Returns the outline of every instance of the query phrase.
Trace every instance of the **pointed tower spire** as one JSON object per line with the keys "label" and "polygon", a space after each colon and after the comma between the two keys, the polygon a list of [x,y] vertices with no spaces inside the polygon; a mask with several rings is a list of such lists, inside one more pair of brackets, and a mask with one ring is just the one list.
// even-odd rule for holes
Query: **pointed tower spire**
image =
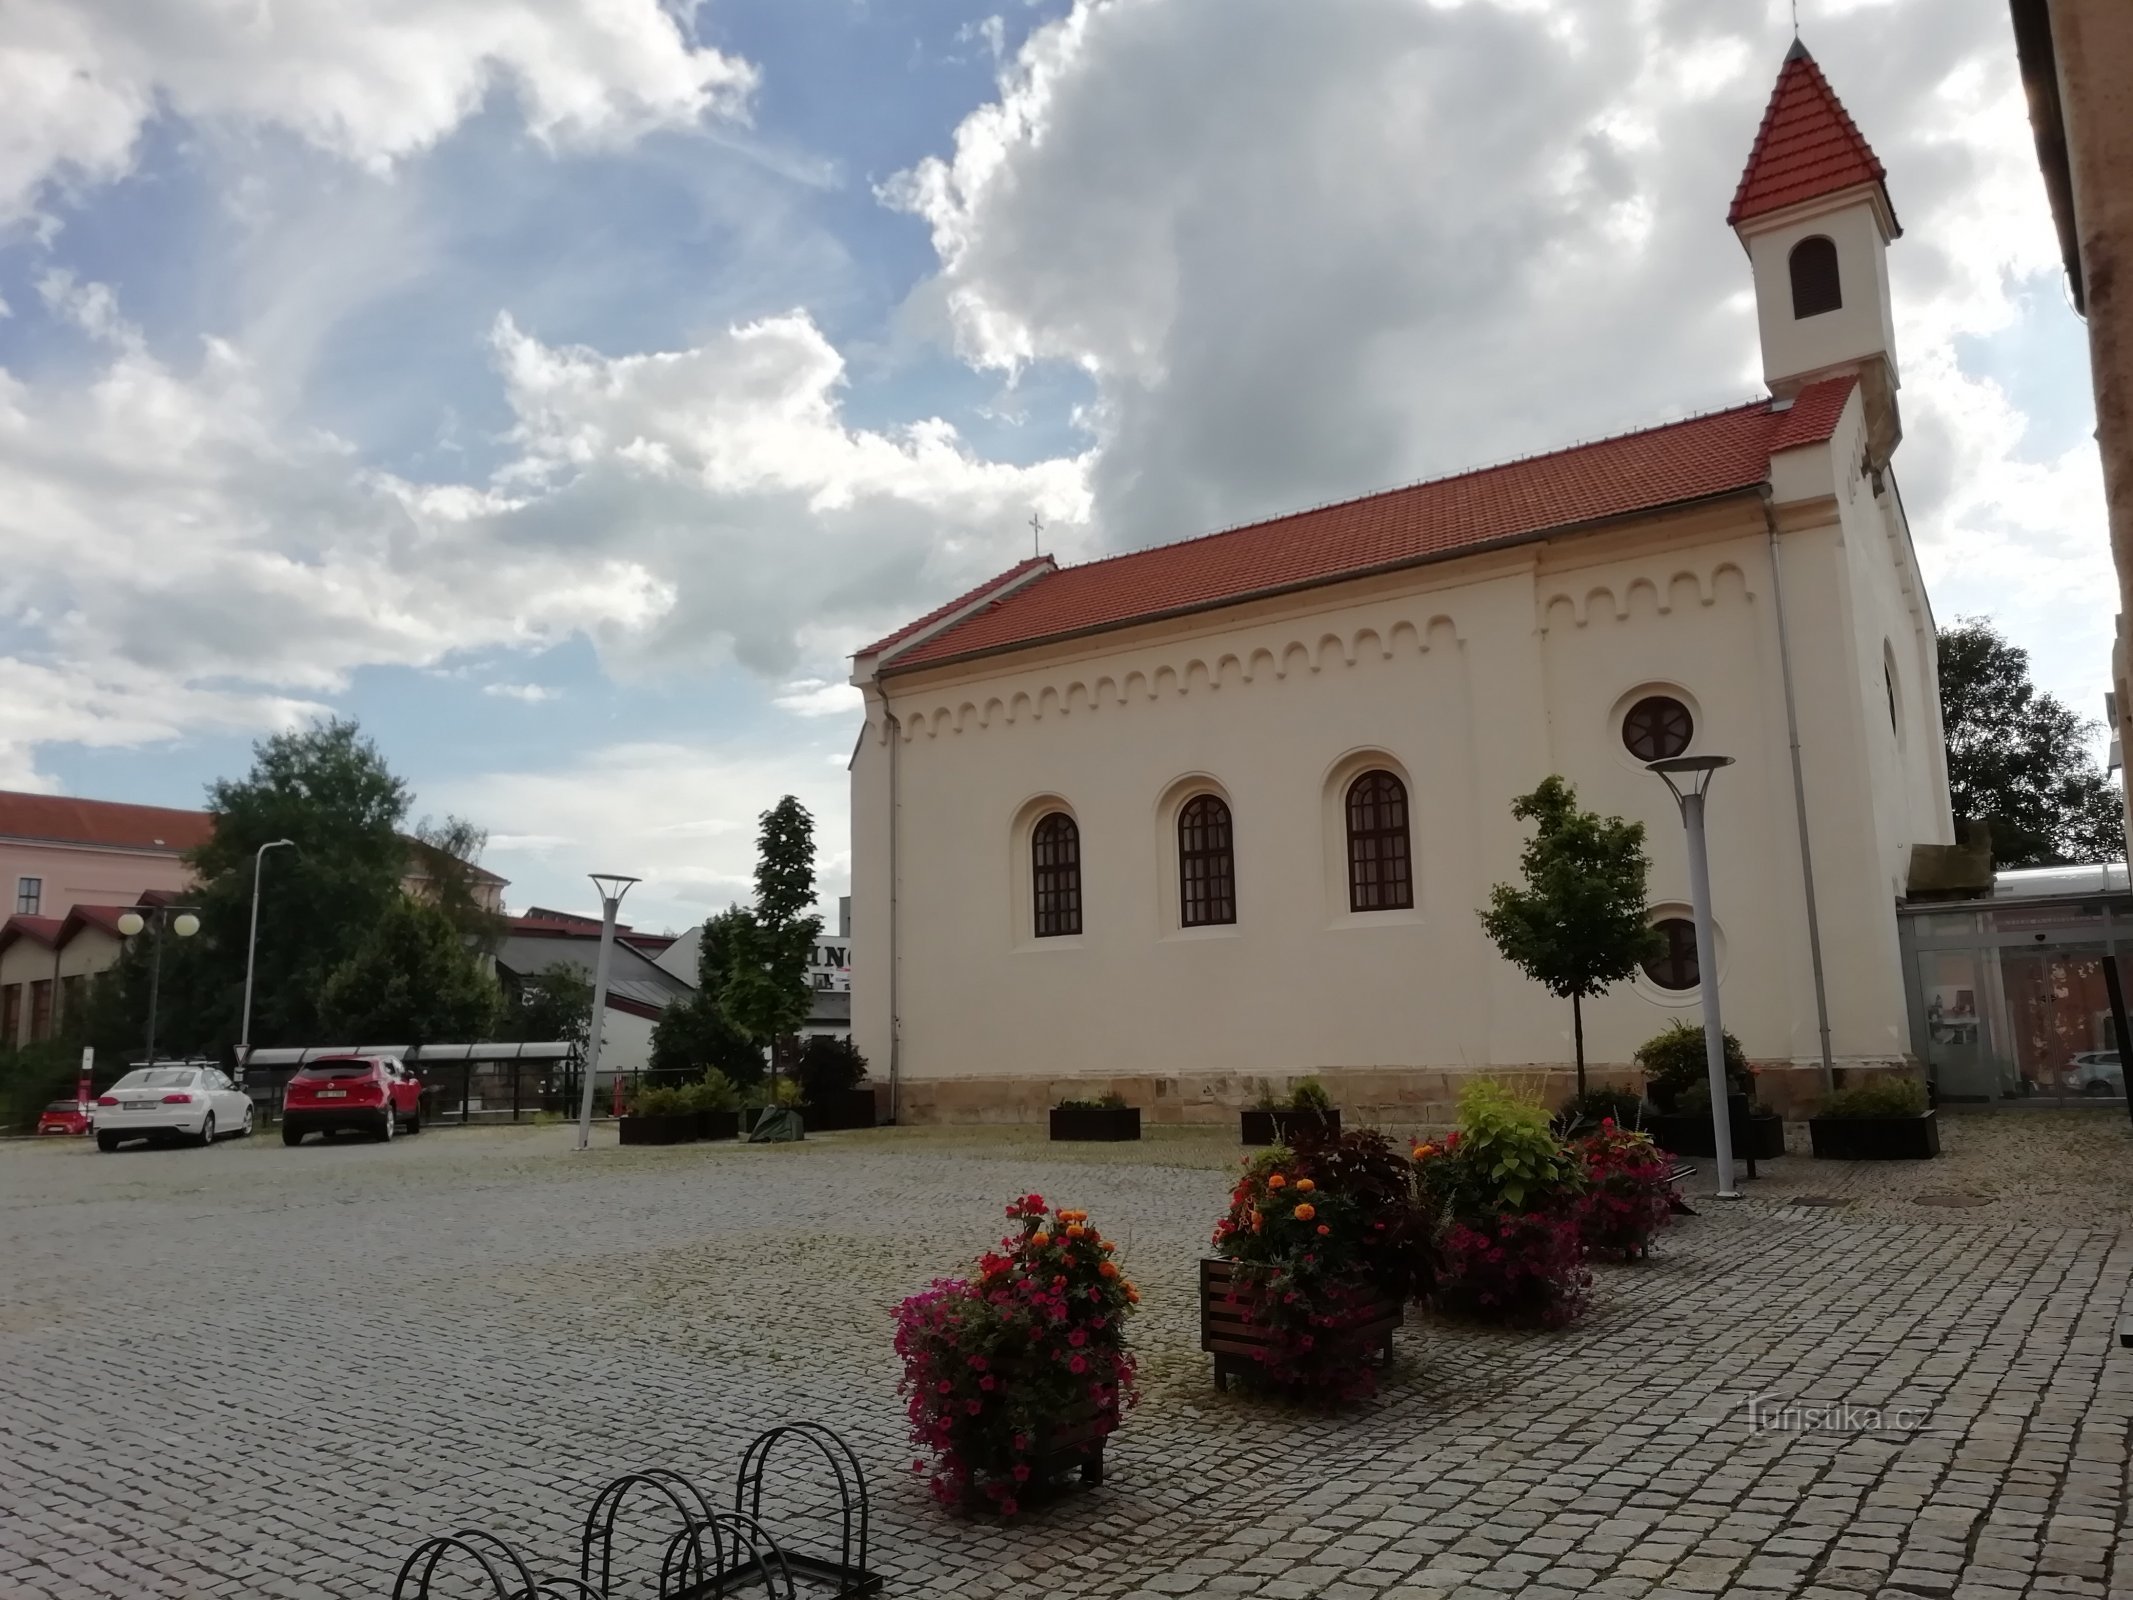
{"label": "pointed tower spire", "polygon": [[1901,438],[1893,319],[1886,266],[1886,248],[1900,233],[1880,162],[1828,83],[1804,42],[1795,37],[1784,59],[1727,216],[1749,255],[1754,276],[1765,378],[1775,396],[1786,398],[1815,382],[1850,372],[1860,381],[1868,427],[1869,454],[1877,464],[1887,460]]}
{"label": "pointed tower spire", "polygon": [[1891,239],[1902,233],[1886,191],[1884,168],[1823,75],[1803,40],[1796,37],[1787,53],[1728,214],[1728,224],[1736,227],[1759,216],[1867,183],[1878,191]]}

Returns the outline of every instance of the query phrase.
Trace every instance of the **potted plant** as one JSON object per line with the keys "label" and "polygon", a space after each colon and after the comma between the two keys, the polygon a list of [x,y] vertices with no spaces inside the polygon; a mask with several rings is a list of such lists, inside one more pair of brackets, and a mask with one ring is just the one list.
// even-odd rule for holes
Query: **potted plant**
{"label": "potted plant", "polygon": [[1813,1156],[1823,1159],[1860,1160],[1930,1159],[1940,1153],[1936,1111],[1929,1109],[1925,1087],[1913,1078],[1891,1075],[1879,1075],[1837,1091],[1809,1124]]}
{"label": "potted plant", "polygon": [[1297,1150],[1275,1149],[1250,1160],[1212,1237],[1216,1256],[1201,1261],[1201,1347],[1213,1355],[1218,1389],[1237,1375],[1285,1392],[1338,1400],[1371,1392],[1379,1359],[1388,1359],[1405,1300],[1427,1283],[1428,1224],[1419,1205],[1412,1163],[1373,1130],[1307,1139]]}
{"label": "potted plant", "polygon": [[1270,1088],[1263,1091],[1257,1106],[1241,1113],[1241,1142],[1247,1146],[1293,1145],[1304,1134],[1339,1135],[1342,1115],[1317,1077],[1306,1077],[1295,1085],[1285,1100],[1275,1098]]}
{"label": "potted plant", "polygon": [[807,1039],[800,1051],[794,1074],[801,1090],[803,1113],[807,1127],[820,1132],[875,1127],[877,1120],[877,1101],[873,1088],[865,1082],[869,1064],[848,1038],[818,1036]]}
{"label": "potted plant", "polygon": [[1579,1208],[1579,1234],[1588,1253],[1628,1260],[1645,1259],[1653,1236],[1672,1220],[1671,1165],[1648,1135],[1625,1128],[1610,1117],[1603,1120],[1594,1132],[1576,1141],[1575,1149],[1585,1166],[1585,1190]]}
{"label": "potted plant", "polygon": [[618,1123],[620,1143],[626,1145],[662,1145],[692,1142],[700,1137],[696,1106],[687,1089],[661,1086],[639,1086],[630,1097],[627,1111]]}
{"label": "potted plant", "polygon": [[[1652,1109],[1643,1126],[1661,1148],[1678,1156],[1715,1156],[1704,1031],[1700,1025],[1677,1020],[1638,1049],[1634,1057],[1646,1073],[1646,1096]],[[1723,1034],[1724,1068],[1729,1090],[1729,1126],[1736,1155],[1762,1160],[1784,1155],[1783,1120],[1753,1103],[1754,1076],[1737,1038],[1728,1031]]]}
{"label": "potted plant", "polygon": [[680,1091],[697,1124],[697,1137],[706,1140],[728,1140],[737,1138],[740,1130],[740,1094],[722,1072],[711,1067],[699,1082],[687,1086]]}
{"label": "potted plant", "polygon": [[1460,1096],[1460,1126],[1441,1143],[1417,1143],[1414,1152],[1420,1186],[1436,1219],[1435,1303],[1452,1314],[1513,1325],[1560,1327],[1580,1313],[1591,1278],[1583,1265],[1579,1215],[1586,1180],[1583,1162],[1556,1138],[1545,1108],[1488,1080],[1476,1080]]}
{"label": "potted plant", "polygon": [[1135,1396],[1135,1365],[1124,1334],[1140,1294],[1123,1275],[1114,1247],[1081,1210],[1052,1210],[1034,1193],[1008,1205],[1011,1231],[967,1279],[938,1280],[897,1307],[895,1340],[913,1441],[933,1458],[913,1465],[928,1472],[934,1496],[949,1506],[984,1501],[1006,1517],[1072,1470],[1090,1485],[1102,1482],[1104,1443]]}
{"label": "potted plant", "polygon": [[1139,1108],[1128,1105],[1121,1094],[1110,1092],[1092,1100],[1065,1099],[1049,1111],[1049,1138],[1054,1141],[1138,1141],[1141,1136],[1141,1113]]}

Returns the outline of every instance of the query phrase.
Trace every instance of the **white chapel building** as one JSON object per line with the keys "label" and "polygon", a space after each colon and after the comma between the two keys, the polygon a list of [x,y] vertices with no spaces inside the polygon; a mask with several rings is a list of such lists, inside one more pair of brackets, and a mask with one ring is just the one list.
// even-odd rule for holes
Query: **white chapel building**
{"label": "white chapel building", "polygon": [[[1060,1096],[1117,1089],[1157,1120],[1206,1119],[1312,1074],[1357,1116],[1437,1116],[1469,1074],[1571,1070],[1570,1010],[1500,958],[1476,916],[1493,883],[1513,879],[1526,831],[1509,806],[1552,772],[1570,780],[1583,806],[1644,821],[1664,955],[1585,1011],[1594,1076],[1628,1082],[1633,1049],[1672,1018],[1698,1019],[1702,983],[1720,982],[1726,1021],[1764,1071],[1765,1098],[1799,1104],[1822,1080],[1809,910],[1818,925],[1831,1053],[1838,1068],[1902,1062],[1909,1041],[1895,911],[1913,846],[1952,843],[1931,614],[1890,463],[1902,435],[1885,250],[1900,235],[1880,164],[1802,45],[1785,61],[1728,215],[1749,258],[1769,397],[1734,409],[1075,567],[1031,558],[857,655],[867,721],[851,766],[856,1040],[906,1120],[1033,1119]],[[1719,972],[1696,970],[1683,831],[1672,799],[1644,762],[1681,753],[1735,757],[1713,782],[1709,824]]]}

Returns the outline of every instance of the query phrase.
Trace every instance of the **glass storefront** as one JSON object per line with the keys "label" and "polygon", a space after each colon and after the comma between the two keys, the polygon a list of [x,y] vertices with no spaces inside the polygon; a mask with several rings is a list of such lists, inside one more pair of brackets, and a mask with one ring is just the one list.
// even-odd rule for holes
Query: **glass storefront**
{"label": "glass storefront", "polygon": [[2105,963],[2133,931],[2133,894],[2096,897],[1991,901],[1898,908],[1915,1053],[1925,1060],[1943,1102],[1957,1103],[2045,1102],[2124,1106],[2125,1080],[2114,1037]]}

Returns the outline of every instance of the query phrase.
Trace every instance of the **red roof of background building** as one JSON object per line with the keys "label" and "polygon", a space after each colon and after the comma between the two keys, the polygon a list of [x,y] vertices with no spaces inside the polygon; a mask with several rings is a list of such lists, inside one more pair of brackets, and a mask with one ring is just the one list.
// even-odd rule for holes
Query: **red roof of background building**
{"label": "red roof of background building", "polygon": [[21,914],[14,914],[0,925],[0,949],[20,937],[29,937],[49,947],[56,945],[63,921],[58,918]]}
{"label": "red roof of background building", "polygon": [[1863,184],[1885,182],[1885,170],[1802,43],[1796,40],[1783,64],[1728,214],[1729,225]]}
{"label": "red roof of background building", "polygon": [[77,798],[69,796],[0,791],[0,836],[53,842],[183,853],[205,843],[212,834],[213,819],[210,813]]}
{"label": "red roof of background building", "polygon": [[[74,929],[77,924],[96,927],[116,937],[125,937],[118,925],[118,918],[136,907],[121,905],[93,905],[77,904],[68,911],[65,922],[68,929]],[[63,937],[72,938],[71,930]]]}
{"label": "red roof of background building", "polygon": [[932,611],[856,652],[862,656],[875,654],[904,640],[954,613],[987,591],[1016,579],[1040,567],[1052,567],[1056,565],[1050,557],[1034,556],[960,594]]}
{"label": "red roof of background building", "polygon": [[1065,568],[1034,580],[884,663],[888,672],[1140,622],[1469,552],[1525,537],[1749,489],[1767,481],[1773,453],[1829,439],[1856,380],[1847,375],[1808,386],[1788,409],[1770,400],[1196,538]]}

